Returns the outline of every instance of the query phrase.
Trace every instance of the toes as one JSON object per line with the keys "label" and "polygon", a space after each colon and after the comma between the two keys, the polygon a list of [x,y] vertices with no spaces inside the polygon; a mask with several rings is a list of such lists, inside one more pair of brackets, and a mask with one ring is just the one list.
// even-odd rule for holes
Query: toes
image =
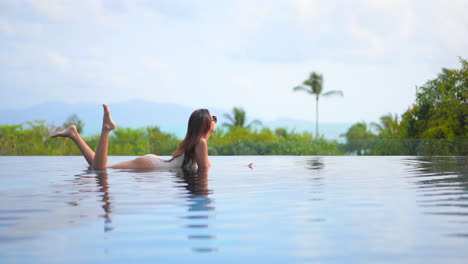
{"label": "toes", "polygon": [[63,135],[63,132],[61,131],[62,132],[58,132],[51,135],[50,138],[54,138],[59,137]]}

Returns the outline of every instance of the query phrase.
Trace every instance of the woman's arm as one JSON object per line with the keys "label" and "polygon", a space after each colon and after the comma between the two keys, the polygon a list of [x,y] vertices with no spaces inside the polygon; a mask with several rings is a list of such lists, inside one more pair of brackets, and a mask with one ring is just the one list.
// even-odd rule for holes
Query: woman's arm
{"label": "woman's arm", "polygon": [[206,169],[211,167],[211,164],[208,157],[208,146],[206,141],[203,137],[197,144],[195,147],[195,160],[198,166],[198,169]]}

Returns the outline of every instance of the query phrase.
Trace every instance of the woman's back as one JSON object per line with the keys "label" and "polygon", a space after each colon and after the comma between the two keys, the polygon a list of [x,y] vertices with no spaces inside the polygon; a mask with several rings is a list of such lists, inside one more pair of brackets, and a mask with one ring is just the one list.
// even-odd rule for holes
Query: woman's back
{"label": "woman's back", "polygon": [[197,165],[195,162],[191,162],[184,167],[186,168],[183,168],[184,159],[185,155],[183,154],[177,157],[167,160],[162,159],[161,157],[153,154],[148,154],[144,156],[146,157],[151,160],[151,161],[154,165],[156,169],[178,169],[182,168],[188,170],[197,170]]}

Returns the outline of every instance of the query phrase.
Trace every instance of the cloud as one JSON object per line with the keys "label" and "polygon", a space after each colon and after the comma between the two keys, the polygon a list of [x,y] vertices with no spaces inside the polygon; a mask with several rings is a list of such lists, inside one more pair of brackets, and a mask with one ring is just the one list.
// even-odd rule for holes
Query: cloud
{"label": "cloud", "polygon": [[160,0],[156,1],[148,0],[149,1],[144,1],[140,4],[142,7],[149,8],[155,12],[166,17],[178,19],[193,19],[197,17],[207,7],[200,2],[196,1],[174,0]]}
{"label": "cloud", "polygon": [[247,35],[256,33],[264,29],[265,24],[269,16],[272,15],[273,9],[273,5],[271,2],[259,1],[243,0],[245,1],[239,1],[234,9],[234,20],[236,24],[239,28],[241,32]]}
{"label": "cloud", "polygon": [[[262,63],[299,63],[316,60],[347,61],[354,63],[392,63],[437,60],[437,57],[450,55],[452,57],[465,53],[463,47],[468,46],[468,21],[462,10],[468,10],[468,1],[456,1],[450,5],[436,1],[412,1],[394,0],[378,1],[362,0],[337,4],[331,1],[317,1],[294,0],[271,5],[257,0],[244,6],[248,7],[258,5],[251,13],[247,7],[239,20],[246,26],[239,28],[250,34],[243,35],[249,39],[244,42],[246,58]],[[428,52],[437,52],[435,57],[428,57]]]}
{"label": "cloud", "polygon": [[0,32],[4,33],[4,34],[12,36],[29,37],[36,37],[42,34],[43,32],[43,25],[39,23],[35,23],[21,22],[18,21],[12,22],[8,19],[4,17],[0,17]]}
{"label": "cloud", "polygon": [[440,1],[435,1],[428,3],[428,10],[424,10],[426,11],[430,10],[429,17],[426,25],[420,24],[420,28],[424,29],[424,33],[429,35],[431,39],[435,40],[435,43],[439,49],[444,51],[446,50],[459,55],[466,54],[466,48],[468,45],[468,16],[465,14],[468,9],[468,1],[452,1],[448,4]]}
{"label": "cloud", "polygon": [[321,17],[327,16],[336,9],[336,4],[332,1],[308,0],[291,0],[289,3],[290,7],[294,10],[298,18],[304,22],[315,20]]}
{"label": "cloud", "polygon": [[60,71],[65,71],[69,69],[71,63],[69,58],[54,51],[48,51],[46,54],[47,61],[54,67]]}
{"label": "cloud", "polygon": [[169,71],[169,66],[166,64],[160,62],[156,59],[146,57],[142,59],[142,64],[150,71],[154,73],[168,73]]}
{"label": "cloud", "polygon": [[128,12],[128,3],[124,0],[103,0],[103,6],[108,9],[118,13],[124,13]]}
{"label": "cloud", "polygon": [[32,9],[40,14],[44,15],[50,19],[55,20],[63,21],[75,16],[78,15],[77,4],[81,1],[66,0],[62,1],[50,0],[34,0],[29,2]]}
{"label": "cloud", "polygon": [[[57,22],[59,22],[70,27],[78,25],[78,27],[90,27],[105,26],[113,28],[121,28],[125,23],[125,16],[128,16],[128,6],[130,5],[123,1],[113,2],[107,2],[92,0],[82,0],[78,1],[72,0],[41,0],[33,1],[35,0],[29,2],[29,8],[36,16],[39,15],[40,19],[46,18],[50,24],[57,26]],[[127,2],[132,3],[133,1]]]}
{"label": "cloud", "polygon": [[4,19],[5,18],[0,17],[0,31],[7,34],[11,34],[15,32],[12,25]]}
{"label": "cloud", "polygon": [[[334,104],[344,104],[356,117],[363,118],[374,107],[382,107],[385,103],[379,97],[388,89],[396,97],[382,113],[394,110],[397,104],[406,105],[411,101],[415,86],[432,77],[442,67],[458,67],[457,56],[467,57],[468,33],[466,11],[468,1],[451,1],[450,5],[440,1],[366,0],[347,1],[295,0],[272,1],[264,0],[206,1],[100,0],[40,0],[0,0],[0,67],[4,69],[0,85],[26,90],[41,84],[44,99],[51,87],[74,87],[84,94],[95,92],[104,98],[110,93],[117,100],[125,100],[130,93],[150,99],[194,105],[206,102],[229,108],[234,104],[243,105],[257,115],[272,117],[278,115],[277,105],[284,103],[292,105],[284,115],[293,115],[310,106],[310,98],[300,99],[299,95],[291,93],[291,87],[301,82],[313,69],[326,75],[326,89],[346,89],[344,99],[327,101],[323,108],[333,113]],[[353,108],[363,91],[372,96],[371,107]],[[260,97],[271,108],[257,107]],[[15,71],[21,71],[28,78],[15,77]],[[12,104],[12,99],[3,98],[2,104]],[[390,84],[388,75],[399,76]],[[56,91],[50,90],[50,96],[60,97]],[[73,100],[88,100],[84,95]],[[35,97],[28,101],[41,100]],[[308,112],[302,116],[310,117]]]}

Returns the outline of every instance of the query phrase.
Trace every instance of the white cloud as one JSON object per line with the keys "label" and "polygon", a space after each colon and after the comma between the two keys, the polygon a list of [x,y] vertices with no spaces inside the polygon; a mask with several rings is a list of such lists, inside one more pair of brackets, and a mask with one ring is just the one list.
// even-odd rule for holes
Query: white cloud
{"label": "white cloud", "polygon": [[357,59],[361,58],[369,60],[371,63],[392,61],[391,62],[412,60],[419,51],[409,50],[415,29],[415,27],[413,7],[409,5],[407,1],[374,1],[362,0],[364,1],[353,2],[353,5],[345,6],[343,23],[345,31],[345,34],[349,35],[351,41],[346,48]]}
{"label": "white cloud", "polygon": [[46,54],[47,61],[54,67],[60,71],[65,71],[69,69],[70,65],[70,60],[69,58],[54,51],[47,51]]}
{"label": "white cloud", "polygon": [[468,45],[468,19],[466,14],[468,10],[468,1],[462,1],[450,1],[450,3],[440,1],[436,1],[429,3],[430,17],[426,25],[420,25],[421,27],[425,26],[431,28],[432,37],[437,40],[438,44],[442,45],[442,48],[455,51],[460,53],[465,52]]}
{"label": "white cloud", "polygon": [[163,73],[168,72],[169,68],[168,65],[160,62],[157,59],[146,57],[142,59],[142,63],[146,68],[152,72],[157,73]]}
{"label": "white cloud", "polygon": [[[152,0],[136,1],[104,2],[96,0],[50,0],[15,2],[2,9],[3,2],[0,0],[0,65],[11,71],[1,76],[6,84],[16,84],[14,88],[26,90],[38,83],[43,84],[42,97],[61,97],[49,87],[65,84],[75,87],[84,93],[95,91],[105,98],[110,93],[116,101],[127,99],[129,93],[152,100],[180,103],[193,106],[206,102],[214,106],[228,109],[235,105],[241,105],[258,117],[297,116],[301,118],[313,118],[311,98],[291,92],[291,87],[300,83],[312,70],[325,74],[327,90],[338,89],[346,91],[344,99],[323,100],[322,121],[337,120],[363,119],[403,109],[413,100],[414,88],[435,75],[441,67],[458,67],[457,56],[468,57],[468,20],[464,13],[468,8],[468,1],[411,1],[396,0],[374,1],[366,0],[346,1],[294,0],[276,1],[260,0],[216,1],[208,4],[204,1],[190,2],[184,12],[177,10],[183,2],[148,5]],[[29,78],[14,77],[13,71],[21,71]],[[370,95],[369,103],[362,101],[362,94]],[[278,106],[285,102],[289,106],[279,110]],[[3,99],[2,104],[12,103],[7,99]],[[350,109],[338,115],[341,109]],[[59,76],[62,83],[56,85]],[[76,96],[75,100],[87,99]],[[388,100],[394,94],[393,101]],[[28,102],[40,99],[32,98]]]}
{"label": "white cloud", "polygon": [[297,16],[303,21],[307,22],[308,21],[317,19],[324,16],[328,16],[336,7],[336,3],[333,1],[309,0],[291,0],[289,3]]}
{"label": "white cloud", "polygon": [[386,50],[383,37],[377,33],[373,32],[359,24],[357,16],[354,16],[348,19],[350,19],[346,24],[346,28],[347,32],[351,35],[353,42],[350,47],[351,49],[350,53],[355,56],[358,57],[368,58],[377,60],[382,57],[386,54]]}
{"label": "white cloud", "polygon": [[[81,0],[77,1],[73,0],[30,0],[30,8],[36,13],[44,16],[48,19],[54,22],[68,23],[68,26],[75,24],[84,25],[92,25],[93,27],[100,26],[105,26],[113,28],[122,28],[125,24],[128,13],[126,12],[116,12],[114,8],[109,8],[103,1],[89,0]],[[120,6],[126,6],[124,3]]]}
{"label": "white cloud", "polygon": [[39,23],[35,23],[19,22],[18,21],[12,22],[8,19],[4,17],[0,17],[0,32],[2,32],[8,35],[14,36],[31,37],[36,37],[42,34],[43,32],[43,25]]}
{"label": "white cloud", "polygon": [[241,31],[248,34],[251,33],[255,33],[259,31],[264,27],[265,21],[272,14],[273,10],[273,4],[269,1],[263,1],[241,0],[236,9],[236,15],[235,20]]}
{"label": "white cloud", "polygon": [[46,16],[51,19],[56,20],[62,21],[75,16],[79,14],[76,9],[77,5],[75,5],[81,1],[65,0],[61,1],[55,0],[31,0],[30,3],[31,8],[37,12]]}
{"label": "white cloud", "polygon": [[14,30],[12,25],[4,18],[0,17],[0,30],[1,32],[9,34],[14,33]]}
{"label": "white cloud", "polygon": [[347,8],[346,29],[355,41],[352,46],[356,55],[372,58],[376,61],[383,60],[400,60],[399,64],[407,61],[426,63],[430,61],[434,63],[443,61],[452,60],[458,56],[466,56],[466,46],[468,46],[468,20],[465,14],[468,9],[468,1],[451,1],[450,4],[442,1],[406,1],[402,0],[378,1],[363,0],[353,3],[352,8]]}
{"label": "white cloud", "polygon": [[87,50],[87,54],[88,56],[96,58],[97,57],[101,57],[103,55],[102,50],[96,47],[89,47]]}

